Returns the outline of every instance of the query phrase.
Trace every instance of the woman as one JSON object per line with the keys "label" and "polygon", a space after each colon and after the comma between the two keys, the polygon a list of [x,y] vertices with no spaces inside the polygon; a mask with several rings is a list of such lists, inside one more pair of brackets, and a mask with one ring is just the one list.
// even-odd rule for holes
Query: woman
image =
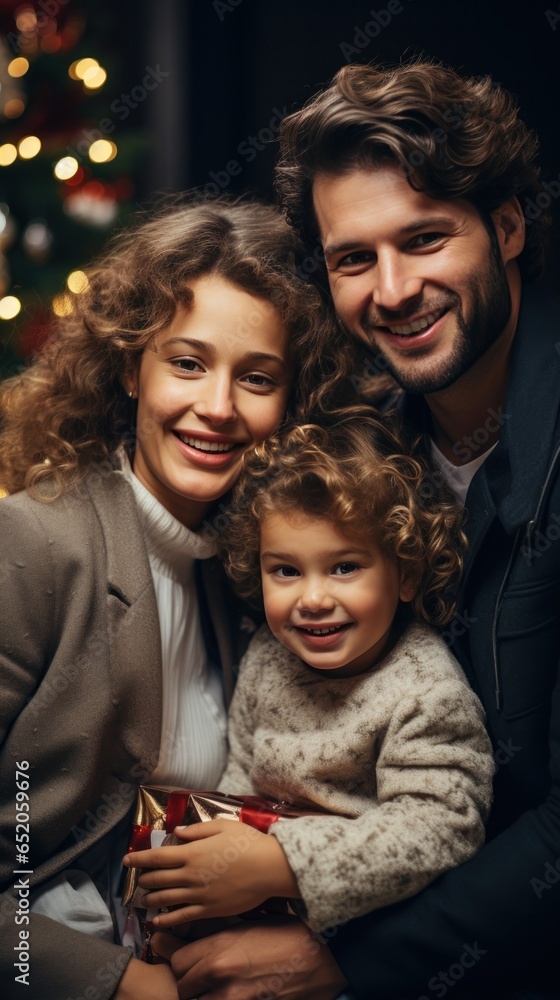
{"label": "woman", "polygon": [[[345,367],[335,331],[324,323],[319,301],[294,270],[295,237],[271,207],[218,201],[170,209],[115,239],[107,254],[88,272],[88,289],[73,298],[73,310],[30,370],[6,384],[1,395],[5,429],[0,438],[0,482],[13,494],[0,505],[5,586],[0,612],[0,672],[3,746],[0,765],[2,786],[15,791],[0,811],[3,870],[3,980],[11,998],[27,983],[30,998],[61,1000],[68,996],[146,1000],[176,996],[175,979],[167,966],[145,966],[117,944],[124,932],[118,899],[119,859],[126,845],[129,811],[139,781],[207,787],[217,784],[225,758],[225,708],[239,647],[240,610],[222,595],[219,568],[214,565],[211,523],[239,472],[244,451],[276,429],[284,414],[317,406]],[[215,665],[221,661],[224,686]]]}

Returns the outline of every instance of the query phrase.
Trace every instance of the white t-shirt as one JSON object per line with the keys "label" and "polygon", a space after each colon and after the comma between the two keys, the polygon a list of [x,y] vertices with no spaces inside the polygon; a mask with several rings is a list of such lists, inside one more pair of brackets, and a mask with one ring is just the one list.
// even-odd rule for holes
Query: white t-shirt
{"label": "white t-shirt", "polygon": [[450,488],[460,503],[464,506],[469,486],[475,474],[495,447],[497,443],[468,463],[456,466],[446,458],[436,445],[434,441],[430,439],[431,456],[435,464],[443,473]]}

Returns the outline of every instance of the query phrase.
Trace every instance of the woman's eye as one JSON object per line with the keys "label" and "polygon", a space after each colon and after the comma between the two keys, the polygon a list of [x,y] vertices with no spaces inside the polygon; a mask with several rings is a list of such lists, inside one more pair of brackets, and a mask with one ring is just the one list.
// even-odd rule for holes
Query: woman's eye
{"label": "woman's eye", "polygon": [[172,364],[182,371],[187,372],[193,372],[202,370],[202,366],[198,362],[193,359],[187,358],[181,358],[172,361]]}
{"label": "woman's eye", "polygon": [[356,563],[346,562],[337,565],[333,570],[334,575],[347,575],[353,572],[359,568]]}
{"label": "woman's eye", "polygon": [[273,379],[269,376],[263,374],[257,373],[252,373],[246,377],[246,381],[251,385],[260,388],[267,388],[273,384]]}
{"label": "woman's eye", "polygon": [[274,575],[278,576],[282,578],[291,578],[299,576],[299,571],[294,567],[289,565],[277,566],[274,571]]}

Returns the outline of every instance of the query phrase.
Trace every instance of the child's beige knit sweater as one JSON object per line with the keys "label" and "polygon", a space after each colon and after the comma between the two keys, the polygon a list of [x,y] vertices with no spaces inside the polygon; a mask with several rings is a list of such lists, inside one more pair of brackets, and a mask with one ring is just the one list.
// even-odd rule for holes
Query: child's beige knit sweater
{"label": "child's beige knit sweater", "polygon": [[413,895],[444,871],[469,859],[483,843],[485,821],[491,801],[493,760],[481,706],[444,642],[433,629],[412,623],[388,656],[366,675],[335,679],[310,668],[276,641],[265,626],[255,635],[243,660],[230,715],[230,755],[220,789],[232,793],[254,793],[303,806],[316,806],[337,815],[278,820],[270,830],[280,841],[299,886],[304,905],[302,914],[313,929],[320,930]]}

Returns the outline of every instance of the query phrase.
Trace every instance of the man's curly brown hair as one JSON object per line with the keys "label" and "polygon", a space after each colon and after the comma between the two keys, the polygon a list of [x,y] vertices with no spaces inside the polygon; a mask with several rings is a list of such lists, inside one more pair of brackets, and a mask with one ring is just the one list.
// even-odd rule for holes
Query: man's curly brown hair
{"label": "man's curly brown hair", "polygon": [[[72,297],[72,312],[61,319],[44,349],[27,370],[0,385],[0,485],[12,493],[25,488],[41,499],[53,499],[77,484],[91,464],[110,462],[123,443],[134,449],[136,405],[123,389],[123,377],[132,371],[154,336],[172,322],[178,305],[188,309],[194,297],[189,284],[200,276],[215,275],[274,305],[289,332],[291,357],[296,375],[288,409],[292,416],[309,414],[311,406],[320,412],[330,393],[344,392],[351,355],[342,335],[328,317],[316,289],[296,271],[298,239],[276,208],[253,201],[221,198],[200,202],[175,200],[140,216],[140,221],[114,237],[104,254],[87,270],[88,288]],[[38,488],[43,480],[48,480],[48,491]]]}
{"label": "man's curly brown hair", "polygon": [[[477,208],[489,232],[495,231],[489,214],[514,195],[521,200],[540,194],[540,170],[535,162],[539,141],[521,120],[513,97],[489,77],[475,78],[464,77],[435,61],[416,60],[387,70],[369,65],[352,64],[341,69],[326,89],[311,99],[303,109],[284,118],[280,130],[280,155],[277,167],[277,189],[288,219],[300,233],[308,247],[317,245],[318,233],[312,198],[312,183],[317,174],[339,174],[394,163],[413,187],[437,199],[466,198]],[[524,277],[531,280],[541,274],[551,217],[543,210],[527,229],[526,246],[517,261]],[[318,277],[325,284],[324,267]]]}
{"label": "man's curly brown hair", "polygon": [[454,591],[460,575],[466,538],[462,530],[464,512],[441,484],[441,477],[430,470],[418,442],[405,446],[399,432],[396,415],[377,417],[370,407],[359,405],[339,409],[331,426],[293,425],[250,450],[244,457],[244,471],[234,490],[232,506],[225,518],[219,545],[226,568],[242,596],[262,605],[259,526],[265,516],[278,512],[286,516],[302,513],[310,517],[333,521],[344,533],[370,535],[386,554],[408,568],[417,585],[411,608],[419,619],[433,625],[446,623],[454,612]]}

